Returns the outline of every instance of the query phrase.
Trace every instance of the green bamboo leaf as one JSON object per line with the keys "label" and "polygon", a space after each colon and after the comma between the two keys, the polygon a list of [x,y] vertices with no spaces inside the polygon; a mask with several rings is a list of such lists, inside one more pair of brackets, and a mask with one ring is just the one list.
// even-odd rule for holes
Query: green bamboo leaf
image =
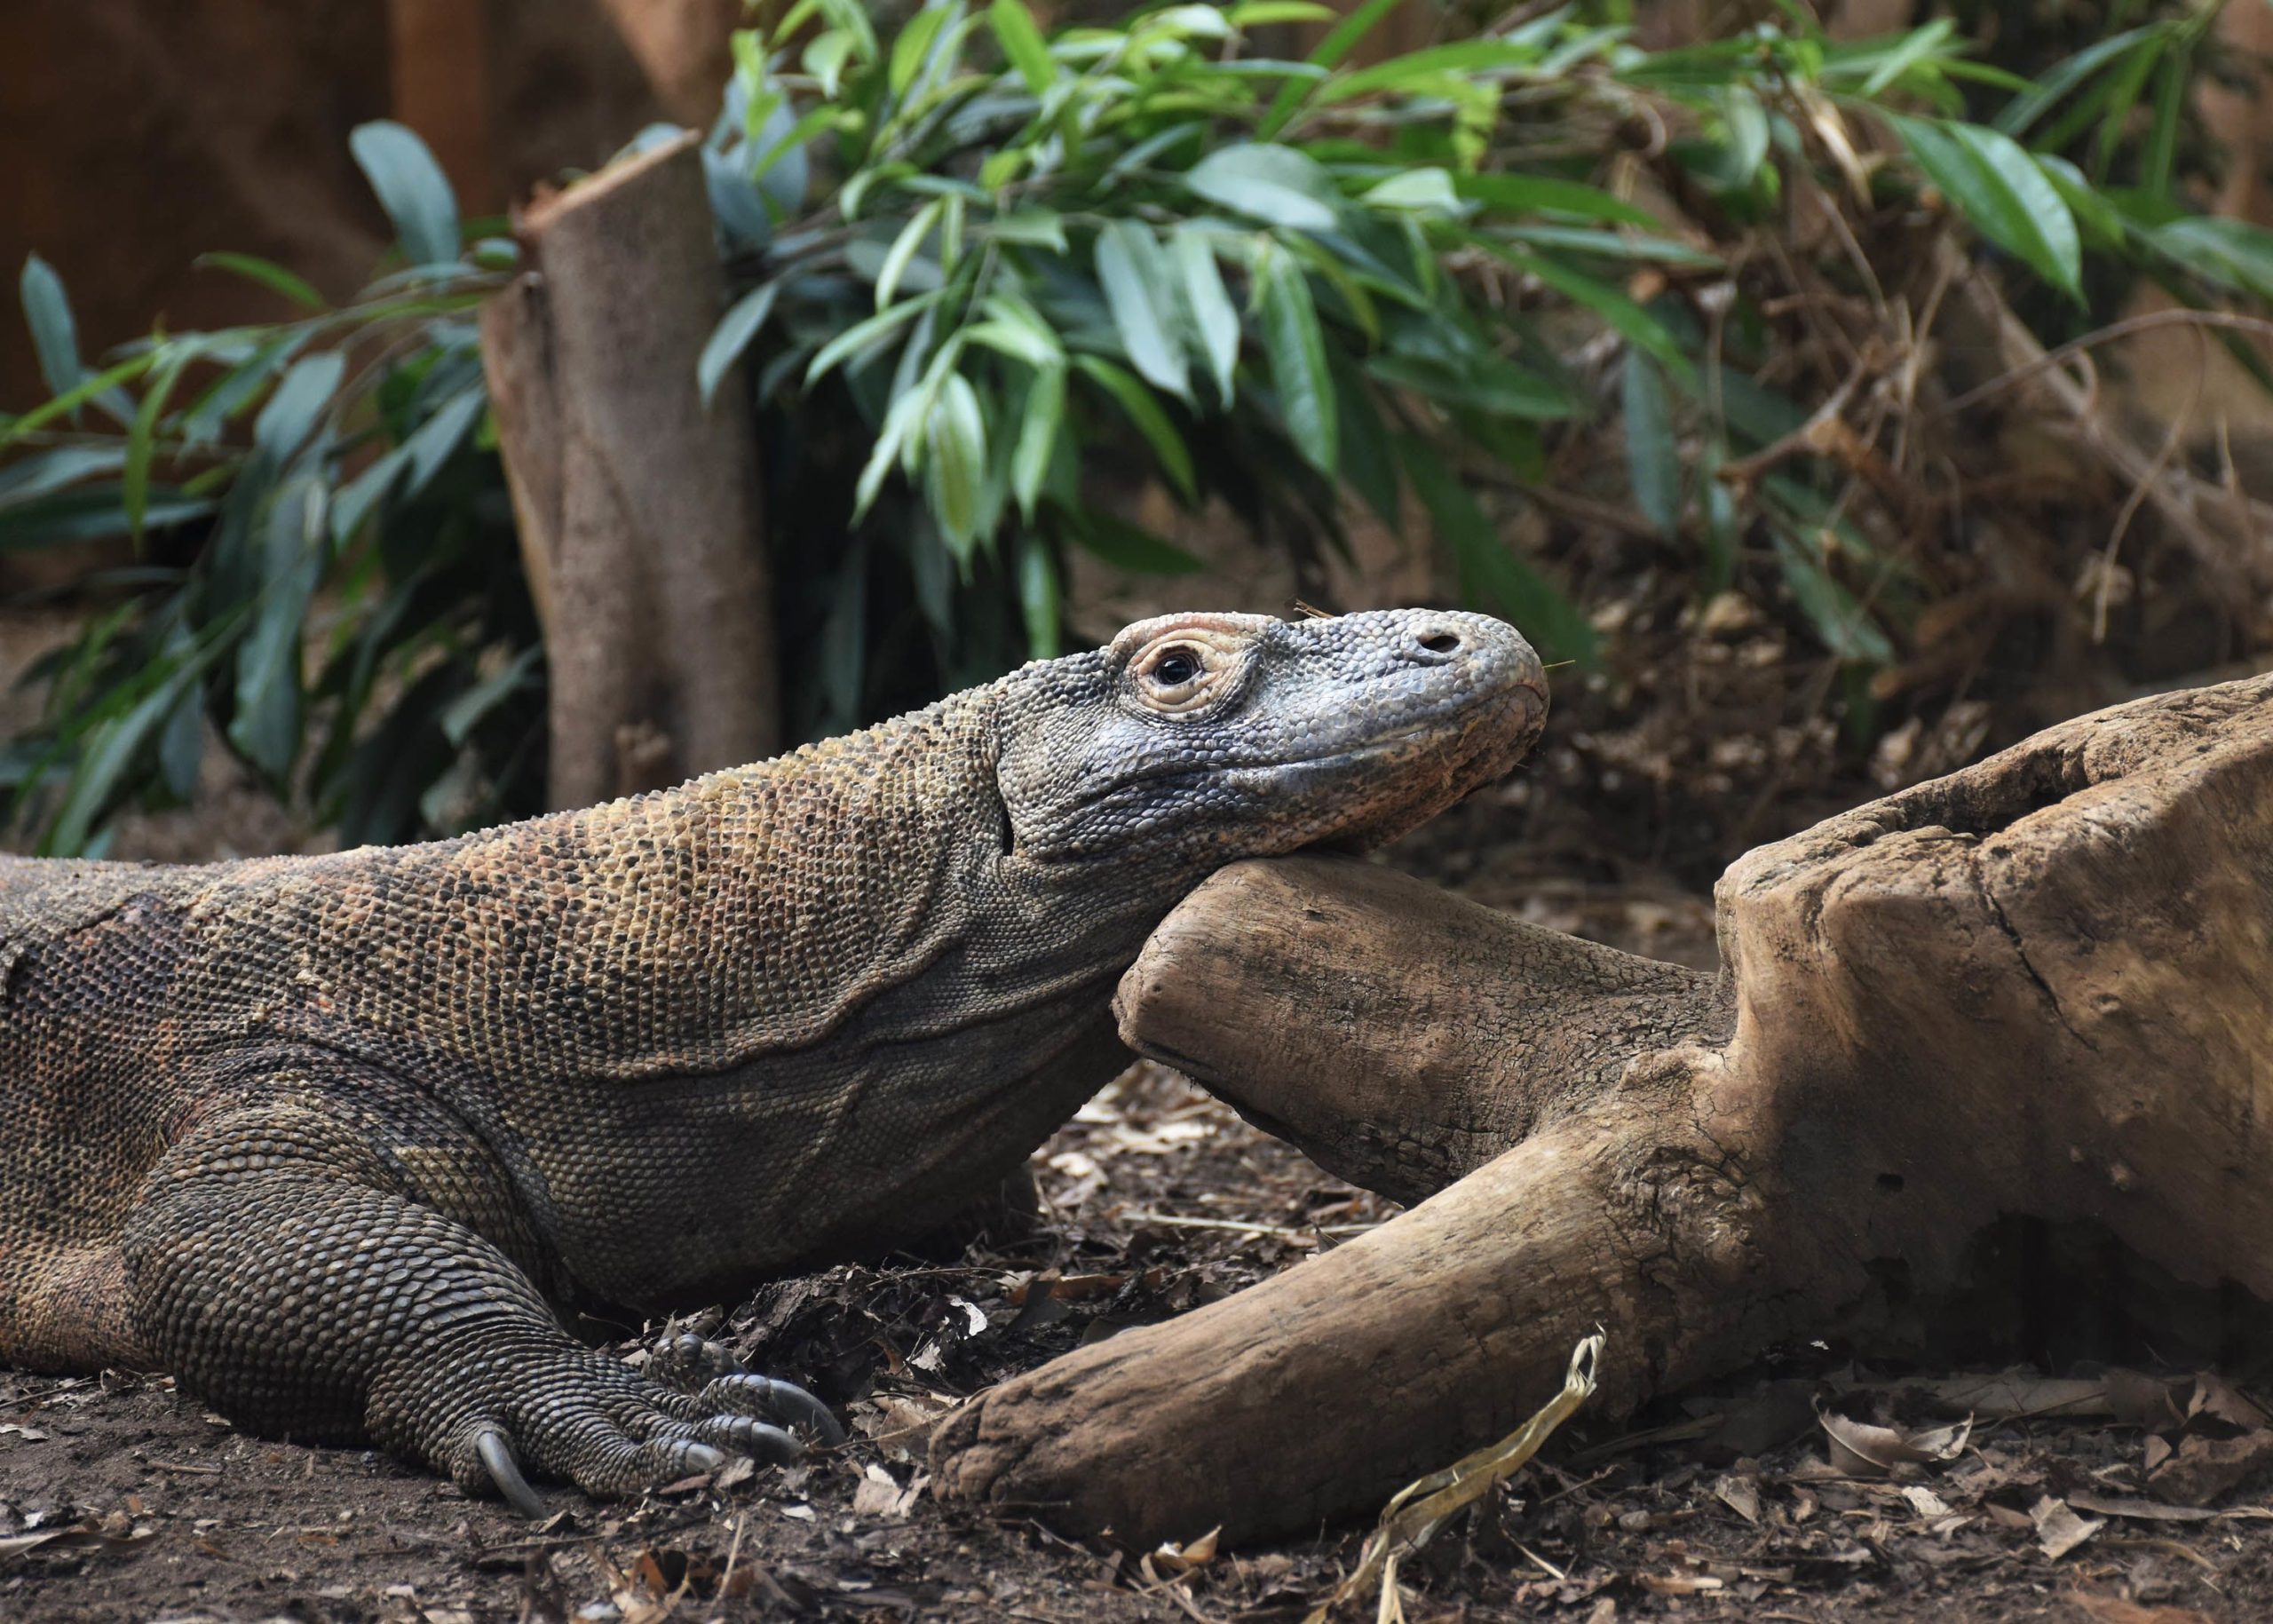
{"label": "green bamboo leaf", "polygon": [[322,312],[329,306],[313,287],[303,278],[282,266],[258,257],[234,252],[217,251],[200,255],[193,263],[200,268],[210,267],[229,271],[310,310]]}
{"label": "green bamboo leaf", "polygon": [[1683,472],[1666,384],[1655,362],[1640,349],[1627,350],[1622,383],[1622,413],[1628,477],[1637,504],[1662,535],[1671,539],[1679,533],[1684,505]]}
{"label": "green bamboo leaf", "polygon": [[1037,368],[1029,386],[1011,467],[1011,487],[1022,517],[1031,524],[1040,494],[1047,478],[1065,416],[1066,395],[1066,371],[1061,364]]}
{"label": "green bamboo leaf", "polygon": [[407,446],[397,446],[382,455],[337,492],[329,510],[336,541],[344,544],[353,538],[374,507],[392,487],[407,465],[410,456]]}
{"label": "green bamboo leaf", "polygon": [[1234,400],[1234,375],[1240,345],[1241,323],[1223,277],[1211,234],[1179,225],[1172,235],[1172,248],[1184,312],[1212,373],[1220,401],[1228,408]]}
{"label": "green bamboo leaf", "polygon": [[1018,574],[1020,601],[1030,658],[1045,660],[1056,658],[1061,651],[1062,594],[1057,562],[1049,545],[1031,531],[1019,538]]}
{"label": "green bamboo leaf", "polygon": [[1261,320],[1261,330],[1282,416],[1296,446],[1319,470],[1333,478],[1338,467],[1338,420],[1325,344],[1306,277],[1291,257],[1280,250],[1266,254],[1256,267],[1255,300]]}
{"label": "green bamboo leaf", "polygon": [[2034,80],[2029,90],[2007,105],[1993,122],[1994,128],[2016,139],[2022,137],[2047,110],[2108,63],[2129,53],[2147,35],[2163,32],[2161,24],[2130,29],[2100,41],[2048,69]]}
{"label": "green bamboo leaf", "polygon": [[1423,49],[1398,56],[1332,81],[1319,91],[1316,99],[1327,105],[1362,95],[1383,92],[1433,91],[1445,78],[1473,78],[1536,67],[1544,53],[1537,45],[1501,39],[1477,39]]}
{"label": "green bamboo leaf", "polygon": [[1185,550],[1101,510],[1091,509],[1069,517],[1069,532],[1079,544],[1108,565],[1130,573],[1160,575],[1178,575],[1194,573],[1205,567],[1202,560]]}
{"label": "green bamboo leaf", "polygon": [[900,29],[891,49],[887,69],[887,85],[893,97],[903,97],[913,83],[934,43],[955,6],[936,4],[916,12]]}
{"label": "green bamboo leaf", "polygon": [[2146,234],[2156,249],[2180,265],[2211,280],[2273,302],[2273,232],[2237,218],[2208,216],[2189,216],[2163,224]]}
{"label": "green bamboo leaf", "polygon": [[1492,211],[1513,215],[1548,213],[1650,227],[1659,223],[1645,210],[1593,186],[1544,176],[1496,173],[1456,175],[1452,183],[1460,198],[1482,203]]}
{"label": "green bamboo leaf", "polygon": [[230,742],[274,783],[283,782],[298,754],[303,708],[301,646],[307,608],[328,558],[322,541],[329,532],[321,480],[305,475],[288,482],[275,494],[263,533],[260,596],[255,622],[237,652],[236,706],[228,732]]}
{"label": "green bamboo leaf", "polygon": [[1583,227],[1550,225],[1527,225],[1500,229],[1496,235],[1509,242],[1555,249],[1619,261],[1633,261],[1696,269],[1720,269],[1723,263],[1718,256],[1667,235],[1628,230],[1616,232]]}
{"label": "green bamboo leaf", "polygon": [[1033,94],[1039,97],[1049,91],[1057,75],[1042,34],[1022,0],[991,0],[989,21],[1009,62],[1018,71]]}
{"label": "green bamboo leaf", "polygon": [[1188,400],[1189,381],[1184,354],[1176,338],[1173,295],[1160,248],[1149,226],[1125,219],[1110,222],[1100,231],[1096,248],[1096,265],[1100,285],[1124,347],[1140,375],[1156,386]]}
{"label": "green bamboo leaf", "polygon": [[1240,30],[1283,23],[1306,23],[1333,20],[1338,14],[1331,7],[1305,0],[1247,0],[1224,9],[1224,18],[1232,27]]}
{"label": "green bamboo leaf", "polygon": [[1873,99],[1902,79],[1914,68],[1947,51],[1955,26],[1948,18],[1940,18],[1901,36],[1876,59],[1875,65],[1860,87],[1859,95]]}
{"label": "green bamboo leaf", "polygon": [[[1310,63],[1329,70],[1339,65],[1403,0],[1366,0],[1334,28],[1309,56]],[[1311,83],[1291,79],[1278,93],[1257,131],[1265,140],[1279,132],[1307,101]]]}
{"label": "green bamboo leaf", "polygon": [[187,802],[196,790],[205,741],[205,713],[202,688],[195,685],[185,685],[160,733],[157,752],[161,778],[168,792],[178,801]]}
{"label": "green bamboo leaf", "polygon": [[1198,494],[1190,452],[1156,400],[1138,379],[1117,366],[1092,355],[1078,354],[1073,358],[1074,366],[1111,396],[1150,444],[1165,473],[1187,502],[1197,502]]}
{"label": "green bamboo leaf", "polygon": [[20,296],[44,381],[52,395],[59,396],[78,387],[87,376],[78,351],[75,321],[60,276],[37,254],[28,255],[20,277]]}
{"label": "green bamboo leaf", "polygon": [[827,345],[814,356],[806,371],[804,384],[810,387],[846,359],[875,349],[918,315],[939,302],[944,290],[934,290],[901,302],[847,329]]}
{"label": "green bamboo leaf", "polygon": [[1500,249],[1498,256],[1548,287],[1593,311],[1620,335],[1652,355],[1686,387],[1695,387],[1695,368],[1663,324],[1618,289],[1541,256]]}
{"label": "green bamboo leaf", "polygon": [[1047,248],[1062,256],[1069,248],[1061,215],[1039,208],[1021,210],[997,217],[982,228],[986,235],[999,242],[1010,242]]}
{"label": "green bamboo leaf", "polygon": [[1839,657],[1878,667],[1891,663],[1895,654],[1884,631],[1875,624],[1848,589],[1829,574],[1814,551],[1778,526],[1773,537],[1780,571],[1799,607],[1827,649]]}
{"label": "green bamboo leaf", "polygon": [[1441,167],[1422,166],[1400,171],[1364,192],[1362,200],[1375,208],[1458,217],[1467,211],[1450,172]]}
{"label": "green bamboo leaf", "polygon": [[843,70],[858,42],[848,30],[831,28],[818,34],[806,46],[800,59],[807,73],[819,83],[823,96],[834,100],[839,93]]}
{"label": "green bamboo leaf", "polygon": [[926,397],[922,388],[908,386],[894,399],[855,487],[854,520],[863,519],[881,492],[883,481],[899,461],[915,435]]}
{"label": "green bamboo leaf", "polygon": [[446,739],[454,749],[463,748],[482,721],[515,693],[537,685],[537,676],[543,652],[541,645],[529,647],[497,672],[466,689],[440,713],[440,725]]}
{"label": "green bamboo leaf", "polygon": [[902,228],[885,255],[876,275],[875,292],[875,306],[880,312],[891,305],[899,283],[917,253],[939,220],[945,202],[936,197],[915,212]]}
{"label": "green bamboo leaf", "polygon": [[2170,197],[2182,113],[2192,78],[2192,51],[2183,45],[2167,54],[2158,71],[2152,126],[2141,165],[2140,184],[2150,197],[2162,202]]}
{"label": "green bamboo leaf", "polygon": [[709,406],[726,372],[737,362],[767,321],[785,281],[778,277],[741,297],[722,317],[705,345],[698,361],[698,380],[702,403]]}
{"label": "green bamboo leaf", "polygon": [[95,725],[73,767],[68,794],[38,849],[45,855],[75,854],[83,850],[94,828],[117,806],[125,775],[170,716],[181,697],[182,678],[178,676],[154,688],[128,709]]}
{"label": "green bamboo leaf", "polygon": [[1337,226],[1340,194],[1328,173],[1316,161],[1290,147],[1266,143],[1236,144],[1215,149],[1183,176],[1184,184],[1200,196],[1254,219],[1299,230],[1327,233]]}
{"label": "green bamboo leaf", "polygon": [[947,375],[925,424],[927,489],[931,508],[947,542],[960,559],[969,559],[978,540],[982,491],[986,460],[984,416],[974,388],[959,372]]}
{"label": "green bamboo leaf", "polygon": [[459,258],[461,240],[456,202],[447,178],[424,143],[408,128],[394,121],[382,120],[360,124],[350,135],[350,150],[395,228],[405,255],[414,266],[452,264]]}
{"label": "green bamboo leaf", "polygon": [[2008,136],[1977,125],[1888,115],[1889,119],[1924,172],[1957,212],[1985,237],[2027,264],[2048,282],[2080,300],[2080,243],[2073,214],[2034,157]]}
{"label": "green bamboo leaf", "polygon": [[126,454],[122,447],[64,445],[51,448],[0,467],[0,512],[20,508],[97,474],[115,473],[123,467]]}
{"label": "green bamboo leaf", "polygon": [[157,362],[129,429],[122,481],[122,500],[129,534],[139,544],[143,535],[156,429],[172,390],[196,353],[188,344],[162,345],[163,355]]}
{"label": "green bamboo leaf", "polygon": [[486,389],[477,383],[454,396],[432,412],[402,443],[408,468],[402,492],[406,499],[417,495],[455,453],[488,405]]}
{"label": "green bamboo leaf", "polygon": [[254,422],[254,445],[279,467],[305,441],[322,413],[331,406],[345,376],[345,357],[337,352],[329,352],[298,360],[285,373]]}

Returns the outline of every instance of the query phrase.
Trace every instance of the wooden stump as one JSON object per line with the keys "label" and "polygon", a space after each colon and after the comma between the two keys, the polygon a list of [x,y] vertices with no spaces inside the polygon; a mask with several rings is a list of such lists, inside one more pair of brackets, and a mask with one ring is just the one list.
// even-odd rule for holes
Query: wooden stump
{"label": "wooden stump", "polygon": [[1609,1332],[1603,1403],[1614,1407],[1740,1363],[1773,1340],[1831,1326],[1889,1264],[1927,1293],[1954,1283],[1967,1242],[2002,1213],[2095,1222],[2181,1279],[2273,1290],[2273,677],[2150,699],[2061,725],[1974,767],[1857,810],[1741,859],[1717,887],[1723,972],[1705,977],[1534,929],[1380,869],[1311,859],[1237,865],[1209,880],[1164,923],[1121,986],[1123,1037],[1187,1070],[1345,1177],[1419,1204],[1382,1228],[1220,1303],[1077,1351],[958,1410],[933,1440],[942,1491],[1141,1544],[1224,1525],[1227,1538],[1294,1531],[1376,1506],[1399,1485],[1510,1429],[1558,1386],[1572,1343],[1599,1323]]}
{"label": "wooden stump", "polygon": [[780,747],[778,693],[769,574],[762,543],[756,439],[748,395],[738,372],[726,376],[707,407],[698,392],[697,360],[723,309],[725,290],[697,139],[691,133],[539,202],[519,224],[526,271],[483,309],[483,350],[529,580],[543,626],[550,682],[550,804],[564,809],[675,783],[702,772],[764,758]]}

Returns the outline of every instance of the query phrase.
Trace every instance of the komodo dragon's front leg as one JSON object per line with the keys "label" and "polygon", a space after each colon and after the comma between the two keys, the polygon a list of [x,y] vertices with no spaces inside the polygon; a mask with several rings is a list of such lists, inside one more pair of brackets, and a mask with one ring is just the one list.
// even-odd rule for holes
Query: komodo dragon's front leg
{"label": "komodo dragon's front leg", "polygon": [[428,1122],[415,1146],[375,1137],[367,1113],[306,1078],[286,1078],[201,1122],[154,1168],[123,1234],[131,1315],[140,1334],[182,1383],[244,1425],[301,1439],[370,1440],[442,1470],[470,1492],[494,1485],[525,1512],[542,1512],[519,1462],[598,1494],[617,1496],[723,1464],[725,1449],[781,1462],[801,1450],[783,1424],[802,1424],[833,1444],[843,1433],[823,1406],[798,1387],[746,1374],[718,1375],[693,1394],[669,1390],[566,1335],[523,1268],[465,1219],[514,1242],[509,1198],[471,1145],[438,1147]]}

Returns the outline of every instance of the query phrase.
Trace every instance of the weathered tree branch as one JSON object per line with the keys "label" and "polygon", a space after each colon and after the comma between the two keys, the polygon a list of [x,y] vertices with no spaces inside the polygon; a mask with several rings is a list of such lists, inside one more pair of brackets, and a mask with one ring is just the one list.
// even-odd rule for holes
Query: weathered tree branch
{"label": "weathered tree branch", "polygon": [[2264,1175],[2273,1064],[2273,677],[2150,699],[2055,728],[1971,769],[1862,808],[1740,860],[1718,887],[1724,979],[1651,964],[1501,918],[1381,870],[1312,860],[1241,865],[1210,880],[1167,922],[1121,988],[1124,1034],[1140,1048],[1195,1069],[1246,1113],[1286,1132],[1346,1177],[1422,1202],[1380,1230],[1216,1305],[1085,1348],[984,1395],[942,1426],[933,1453],[945,1491],[1140,1542],[1223,1526],[1231,1537],[1291,1530],[1375,1504],[1401,1482],[1508,1430],[1555,1387],[1572,1342],[1599,1321],[1610,1331],[1604,1397],[1615,1406],[1737,1363],[1774,1338],[1834,1325],[1889,1267],[1928,1293],[1956,1282],[1968,1241],[2002,1213],[2096,1222],[2166,1270],[2273,1298],[2273,1181]]}

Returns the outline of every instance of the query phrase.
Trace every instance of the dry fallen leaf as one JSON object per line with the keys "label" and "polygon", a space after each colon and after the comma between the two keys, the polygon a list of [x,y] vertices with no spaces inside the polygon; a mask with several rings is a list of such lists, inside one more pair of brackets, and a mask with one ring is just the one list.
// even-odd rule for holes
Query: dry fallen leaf
{"label": "dry fallen leaf", "polygon": [[2245,1433],[2265,1430],[2269,1420],[2266,1412],[2216,1372],[2201,1372],[2196,1376],[2194,1389],[2187,1407],[2187,1420],[2206,1415],[2225,1422]]}
{"label": "dry fallen leaf", "polygon": [[2079,1516],[2064,1500],[2045,1495],[2033,1505],[2030,1514],[2040,1547],[2050,1560],[2058,1561],[2106,1526],[2103,1520]]}
{"label": "dry fallen leaf", "polygon": [[1882,1476],[1898,1463],[1943,1463],[1958,1457],[1969,1439],[1972,1420],[1956,1425],[1914,1431],[1859,1422],[1819,1406],[1817,1417],[1829,1441],[1831,1464],[1847,1475],[1857,1477]]}
{"label": "dry fallen leaf", "polygon": [[1944,1517],[1950,1514],[1950,1506],[1931,1490],[1922,1485],[1912,1485],[1902,1487],[1902,1495],[1923,1519]]}
{"label": "dry fallen leaf", "polygon": [[1635,1576],[1640,1586],[1653,1594],[1668,1596],[1683,1596],[1719,1590],[1724,1588],[1724,1581],[1720,1578],[1705,1574],[1683,1574],[1660,1575],[1644,1573]]}
{"label": "dry fallen leaf", "polygon": [[1214,1560],[1217,1551],[1220,1530],[1217,1526],[1197,1539],[1180,1546],[1173,1542],[1164,1542],[1148,1558],[1160,1576],[1172,1578],[1204,1566]]}
{"label": "dry fallen leaf", "polygon": [[2077,1491],[2067,1495],[2070,1503],[2079,1510],[2107,1516],[2153,1521],[2186,1522],[2210,1520],[2222,1514],[2205,1509],[2166,1504],[2154,1501],[2132,1497],[2101,1495]]}
{"label": "dry fallen leaf", "polygon": [[1756,1525],[1760,1520],[1760,1497],[1756,1480],[1748,1477],[1729,1475],[1718,1478],[1713,1485],[1714,1493],[1746,1522]]}
{"label": "dry fallen leaf", "polygon": [[2182,1438],[2174,1454],[2150,1469],[2146,1484],[2158,1497],[2182,1504],[2202,1506],[2223,1494],[2256,1472],[2273,1464],[2273,1430],[2259,1430],[2227,1439],[2192,1436]]}
{"label": "dry fallen leaf", "polygon": [[907,1517],[919,1496],[920,1484],[903,1486],[884,1468],[870,1462],[864,1470],[863,1478],[855,1492],[851,1509],[856,1516],[896,1520]]}

